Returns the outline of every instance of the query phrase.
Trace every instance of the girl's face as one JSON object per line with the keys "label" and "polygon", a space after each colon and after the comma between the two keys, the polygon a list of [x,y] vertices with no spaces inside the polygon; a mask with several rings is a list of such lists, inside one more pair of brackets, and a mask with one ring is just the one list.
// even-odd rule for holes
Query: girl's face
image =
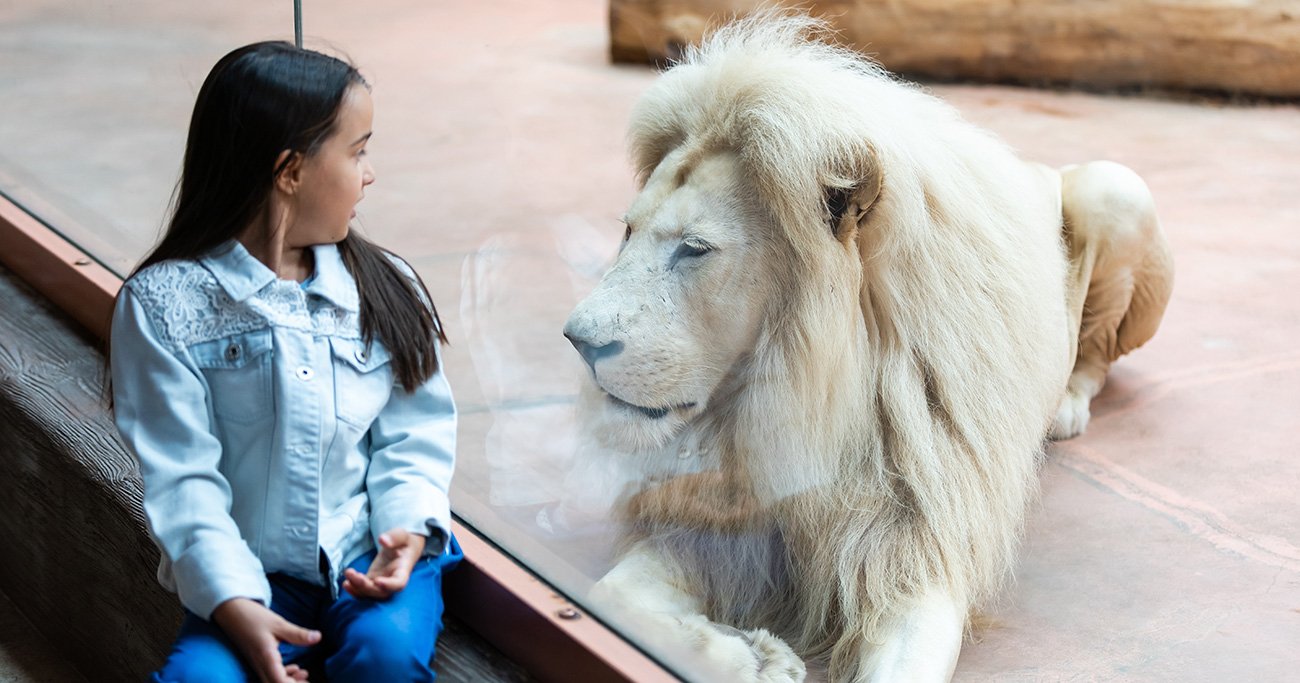
{"label": "girl's face", "polygon": [[324,141],[316,152],[303,160],[296,216],[286,235],[287,246],[294,248],[341,241],[347,236],[350,220],[355,217],[355,206],[363,199],[365,187],[375,181],[375,175],[366,155],[366,146],[371,135],[373,115],[373,102],[367,88],[353,84],[343,98],[334,132]]}

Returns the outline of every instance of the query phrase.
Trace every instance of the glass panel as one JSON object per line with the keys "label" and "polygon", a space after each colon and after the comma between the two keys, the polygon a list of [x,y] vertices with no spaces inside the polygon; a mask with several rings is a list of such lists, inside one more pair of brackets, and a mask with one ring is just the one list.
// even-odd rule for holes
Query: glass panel
{"label": "glass panel", "polygon": [[[579,408],[590,416],[588,370],[561,332],[571,311],[594,287],[617,253],[635,187],[623,140],[631,104],[656,79],[652,69],[609,64],[606,3],[598,0],[498,3],[308,2],[304,25],[308,47],[346,52],[372,82],[376,113],[370,153],[379,178],[359,207],[355,227],[413,262],[430,287],[453,342],[444,355],[462,417],[453,509],[534,572],[641,644],[657,640],[590,597],[592,586],[611,568],[627,537],[616,518],[627,494],[681,473],[717,467],[714,450],[683,438],[644,463],[602,443],[600,423],[579,432]],[[1180,254],[1181,318],[1181,346],[1124,360],[1127,374],[1098,401],[1105,414],[1128,419],[1101,444],[1136,453],[1151,450],[1151,432],[1170,433],[1188,411],[1215,425],[1222,404],[1197,386],[1295,369],[1293,331],[1273,322],[1258,336],[1256,313],[1294,320],[1270,278],[1292,273],[1299,130],[1293,105],[1242,107],[990,86],[942,85],[932,90],[1031,158],[1055,166],[1106,157],[1134,166],[1153,189]],[[156,239],[180,165],[186,126],[197,87],[218,57],[240,43],[292,35],[291,0],[240,4],[147,1],[111,3],[11,0],[0,12],[0,190],[125,275]],[[1241,473],[1206,469],[1194,437],[1186,442],[1132,471],[1107,460],[1085,442],[1053,448],[1044,516],[1031,521],[1031,556],[1017,590],[1050,596],[1033,608],[1014,606],[1015,628],[993,629],[961,662],[968,677],[997,676],[1031,661],[1047,661],[1078,634],[1051,631],[1058,604],[1072,598],[1070,618],[1086,622],[1091,652],[1112,651],[1111,622],[1124,622],[1131,651],[1188,651],[1205,624],[1168,604],[1161,628],[1146,629],[1148,614],[1130,594],[1112,593],[1102,610],[1090,602],[1120,582],[1112,554],[1135,566],[1151,562],[1149,547],[1173,544],[1161,526],[1137,543],[1119,537],[1139,524],[1114,506],[1091,521],[1095,552],[1078,552],[1079,509],[1101,509],[1121,496],[1190,528],[1211,528],[1213,545],[1263,559],[1259,566],[1296,570],[1294,530],[1260,511],[1295,509],[1293,486],[1260,487],[1263,504],[1231,499],[1222,508],[1253,528],[1242,531],[1204,501],[1230,499],[1217,486]],[[737,584],[756,555],[740,555],[742,536],[693,537]],[[808,469],[801,451],[783,462],[795,490]],[[1147,405],[1176,391],[1180,405],[1152,420]],[[1124,663],[1078,664],[1104,678],[1123,674]],[[1207,560],[1227,576],[1236,567],[1205,543]],[[691,671],[688,653],[656,651],[663,660]],[[1250,293],[1249,306],[1223,296],[1237,288]],[[1198,434],[1234,453],[1232,438]],[[1176,570],[1184,555],[1170,554],[1161,569]],[[1278,444],[1289,443],[1284,426],[1268,431]],[[1160,594],[1162,579],[1145,581],[1144,590]],[[1274,385],[1260,395],[1295,396]],[[1280,463],[1284,447],[1264,449]],[[1061,567],[1059,556],[1089,568]],[[1290,632],[1273,611],[1268,622]],[[675,356],[655,370],[674,370]],[[1213,603],[1191,611],[1216,613]]]}
{"label": "glass panel", "polygon": [[[634,190],[622,142],[627,113],[634,96],[654,78],[651,69],[609,65],[603,2],[415,3],[388,0],[368,3],[305,3],[305,46],[350,58],[372,84],[376,118],[369,153],[378,177],[357,209],[356,228],[411,261],[428,284],[452,342],[443,352],[460,413],[458,465],[452,495],[454,513],[580,604],[609,563],[616,530],[604,512],[576,520],[557,514],[574,462],[573,407],[583,365],[561,332],[567,313],[608,266],[623,232],[619,219]],[[0,11],[0,191],[124,277],[159,237],[180,167],[188,122],[198,88],[217,58],[238,45],[265,39],[293,40],[293,3],[288,1],[238,4],[174,2],[96,3],[8,2]],[[610,490],[594,497],[608,504]]]}

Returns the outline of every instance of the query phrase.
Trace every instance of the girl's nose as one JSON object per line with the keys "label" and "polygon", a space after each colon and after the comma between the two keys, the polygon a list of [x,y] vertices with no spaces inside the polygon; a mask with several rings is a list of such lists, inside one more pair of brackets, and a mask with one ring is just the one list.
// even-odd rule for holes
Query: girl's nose
{"label": "girl's nose", "polygon": [[362,179],[363,187],[372,184],[376,178],[374,170],[371,164],[367,161],[364,166]]}

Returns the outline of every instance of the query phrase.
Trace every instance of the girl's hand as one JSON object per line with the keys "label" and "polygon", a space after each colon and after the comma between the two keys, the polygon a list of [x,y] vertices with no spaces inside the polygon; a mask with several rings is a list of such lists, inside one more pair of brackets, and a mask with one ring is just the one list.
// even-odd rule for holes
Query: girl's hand
{"label": "girl's hand", "polygon": [[395,528],[379,536],[380,548],[367,573],[363,574],[349,568],[344,571],[344,588],[354,597],[383,600],[402,590],[406,585],[412,569],[422,554],[426,540],[426,536]]}
{"label": "girl's hand", "polygon": [[278,646],[281,641],[303,646],[313,646],[321,640],[321,634],[317,631],[306,629],[291,623],[258,602],[245,598],[235,598],[220,604],[212,614],[212,619],[231,640],[257,675],[262,683],[291,683],[307,681],[307,671],[294,664],[284,665]]}

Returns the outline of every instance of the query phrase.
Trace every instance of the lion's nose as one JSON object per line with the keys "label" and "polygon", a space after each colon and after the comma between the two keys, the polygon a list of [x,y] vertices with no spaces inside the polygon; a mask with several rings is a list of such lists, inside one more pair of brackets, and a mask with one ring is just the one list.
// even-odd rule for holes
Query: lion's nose
{"label": "lion's nose", "polygon": [[564,334],[589,366],[594,371],[596,362],[601,359],[615,356],[623,350],[624,344],[620,341],[613,341],[602,344],[596,344],[589,341],[570,329],[566,329]]}

